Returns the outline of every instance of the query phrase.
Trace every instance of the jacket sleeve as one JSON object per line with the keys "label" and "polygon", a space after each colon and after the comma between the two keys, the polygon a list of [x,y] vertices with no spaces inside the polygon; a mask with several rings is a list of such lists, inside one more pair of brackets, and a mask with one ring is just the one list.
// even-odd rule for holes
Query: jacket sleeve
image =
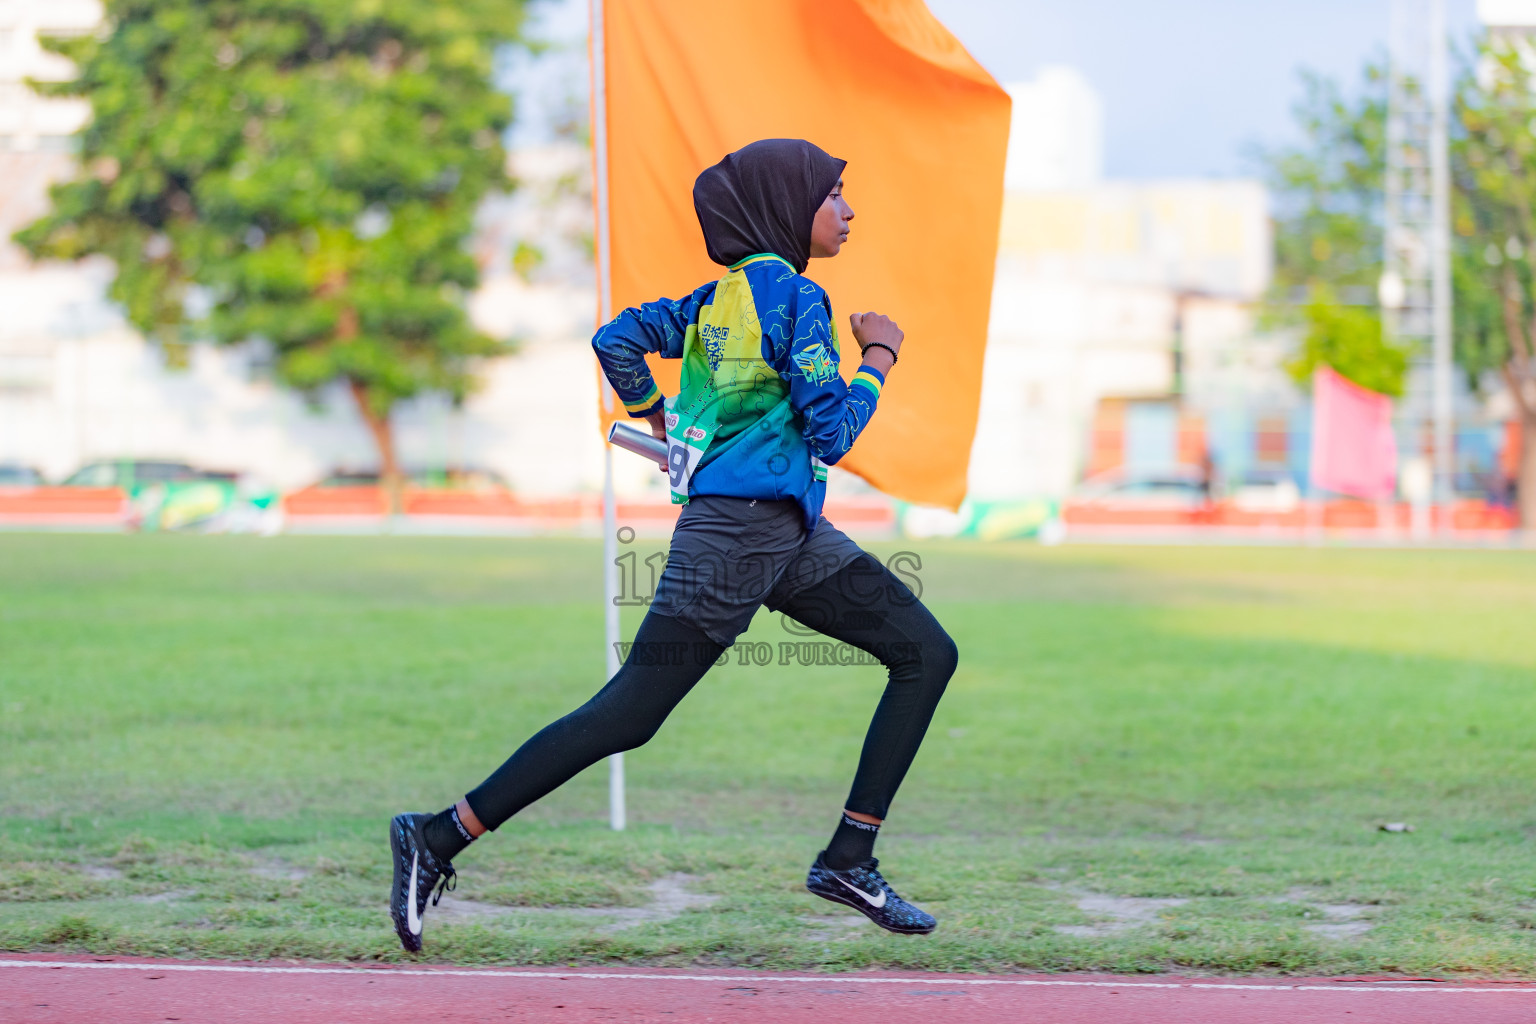
{"label": "jacket sleeve", "polygon": [[663,398],[645,361],[647,353],[658,353],[664,358],[681,358],[687,328],[697,323],[700,309],[712,296],[716,282],[710,282],[686,297],[674,300],[660,300],[625,309],[596,333],[592,344],[605,375],[631,417],[645,417],[660,408]]}
{"label": "jacket sleeve", "polygon": [[813,455],[829,465],[836,463],[853,445],[874,414],[884,381],[882,373],[868,366],[861,366],[851,382],[845,383],[839,372],[838,340],[826,294],[812,282],[800,280],[792,331],[775,368],[788,383],[791,406],[803,419],[803,433]]}

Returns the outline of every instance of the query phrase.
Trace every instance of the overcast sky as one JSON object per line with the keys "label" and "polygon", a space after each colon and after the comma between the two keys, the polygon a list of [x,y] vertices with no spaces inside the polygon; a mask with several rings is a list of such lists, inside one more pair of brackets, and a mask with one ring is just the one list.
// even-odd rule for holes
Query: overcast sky
{"label": "overcast sky", "polygon": [[[1066,64],[1079,70],[1099,93],[1105,110],[1105,173],[1116,178],[1231,176],[1254,172],[1244,152],[1250,143],[1277,145],[1294,137],[1289,109],[1300,93],[1297,70],[1307,66],[1354,86],[1366,59],[1385,50],[1390,0],[983,0],[928,0],[930,8],[1000,82],[1027,79],[1046,64]],[[582,39],[586,26],[586,0],[552,0],[541,17],[551,35]],[[1446,0],[1452,35],[1464,39],[1475,29],[1474,0]]]}

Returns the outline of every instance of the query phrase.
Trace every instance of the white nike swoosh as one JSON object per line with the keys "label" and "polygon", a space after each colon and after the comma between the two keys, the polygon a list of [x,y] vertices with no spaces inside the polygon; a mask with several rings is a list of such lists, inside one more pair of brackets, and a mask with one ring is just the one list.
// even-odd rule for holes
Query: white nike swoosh
{"label": "white nike swoosh", "polygon": [[848,888],[865,900],[868,904],[877,909],[884,907],[886,903],[886,893],[882,890],[876,898],[840,878],[838,880]]}
{"label": "white nike swoosh", "polygon": [[413,859],[407,896],[408,900],[407,906],[408,928],[413,935],[420,936],[422,929],[421,919],[416,906],[416,889],[418,874],[418,867],[419,851],[413,851]]}

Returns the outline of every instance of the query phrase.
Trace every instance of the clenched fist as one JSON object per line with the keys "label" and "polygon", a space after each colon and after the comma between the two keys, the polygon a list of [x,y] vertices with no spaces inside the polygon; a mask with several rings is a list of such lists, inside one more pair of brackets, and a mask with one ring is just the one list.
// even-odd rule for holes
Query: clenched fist
{"label": "clenched fist", "polygon": [[[896,323],[884,315],[871,312],[851,314],[849,319],[851,330],[865,357],[865,361],[885,374],[895,362],[895,354],[899,352],[905,335]],[[874,344],[885,348],[870,348]]]}

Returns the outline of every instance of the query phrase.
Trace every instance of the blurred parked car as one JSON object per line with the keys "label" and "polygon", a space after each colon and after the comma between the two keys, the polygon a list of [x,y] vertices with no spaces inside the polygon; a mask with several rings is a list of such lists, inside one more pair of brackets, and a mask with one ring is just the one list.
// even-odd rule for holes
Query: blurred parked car
{"label": "blurred parked car", "polygon": [[[478,467],[452,466],[444,467],[406,469],[402,511],[411,516],[511,516],[524,511],[507,481],[494,471]],[[282,503],[289,517],[371,518],[388,514],[389,502],[377,470],[339,469],[312,485],[286,495]]]}
{"label": "blurred parked car", "polygon": [[268,488],[244,479],[238,472],[199,469],[187,463],[173,460],[117,459],[88,462],[63,482],[65,487],[97,488],[116,487],[127,493],[131,504],[130,525],[145,531],[182,529],[227,530],[270,532],[278,527],[267,522],[266,509],[276,509],[275,494]]}
{"label": "blurred parked car", "polygon": [[1176,466],[1163,470],[1134,470],[1122,468],[1101,473],[1083,482],[1073,493],[1071,504],[1090,504],[1111,508],[1140,509],[1190,509],[1202,507],[1208,500],[1205,473],[1197,466]]}
{"label": "blurred parked car", "polygon": [[5,462],[0,464],[0,487],[13,488],[25,488],[36,487],[44,485],[45,481],[41,474],[34,468],[18,463]]}
{"label": "blurred parked car", "polygon": [[1300,506],[1301,492],[1291,475],[1283,471],[1269,471],[1257,470],[1247,472],[1237,479],[1229,483],[1229,497],[1233,507],[1242,512],[1269,513],[1291,513]]}
{"label": "blurred parked car", "polygon": [[1210,517],[1212,505],[1207,472],[1200,467],[1180,465],[1158,470],[1120,468],[1101,473],[1083,482],[1062,506],[1060,521],[1070,530],[1080,527],[1105,527],[1180,526],[1205,521]]}
{"label": "blurred parked car", "polygon": [[93,461],[83,466],[64,480],[62,487],[120,487],[132,493],[144,486],[175,481],[189,481],[203,479],[203,475],[195,468],[183,461],[119,459]]}

